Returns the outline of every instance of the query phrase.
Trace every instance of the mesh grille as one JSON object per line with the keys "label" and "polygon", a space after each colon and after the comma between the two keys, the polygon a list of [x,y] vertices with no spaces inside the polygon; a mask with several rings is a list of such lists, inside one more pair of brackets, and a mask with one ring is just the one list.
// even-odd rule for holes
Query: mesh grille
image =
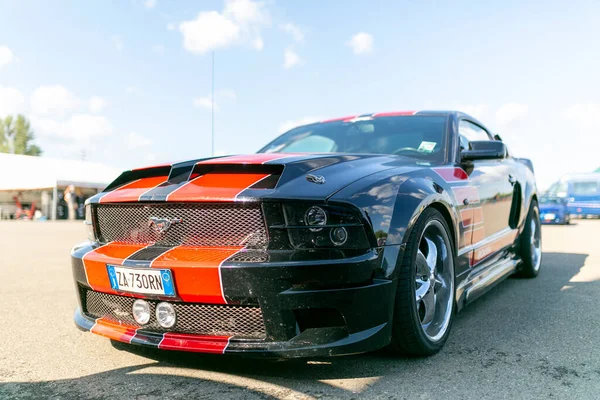
{"label": "mesh grille", "polygon": [[[211,305],[188,303],[173,303],[177,316],[176,325],[168,330],[170,332],[174,332],[214,336],[233,336],[245,338],[262,339],[266,337],[261,307],[253,306]],[[131,314],[134,298],[108,294],[87,290],[85,294],[85,308],[88,315],[94,318],[107,317],[139,328],[140,325],[136,323]],[[163,332],[167,331],[158,324],[154,316],[155,307],[158,302],[148,300],[151,307],[151,319],[149,324],[144,325],[143,329],[149,331]]]}
{"label": "mesh grille", "polygon": [[[153,243],[166,246],[177,246],[181,245],[196,246],[229,246],[264,247],[268,241],[261,208],[257,205],[229,204],[138,204],[96,205],[96,217],[98,233],[103,242],[115,241],[129,243],[138,243],[142,244]],[[156,224],[150,226],[150,221],[152,217],[161,219],[180,220],[172,224],[166,232],[160,233],[156,231]]]}
{"label": "mesh grille", "polygon": [[259,263],[268,262],[270,258],[268,253],[264,251],[252,250],[245,251],[241,251],[236,253],[232,256],[227,259],[228,262],[240,262],[255,263]]}

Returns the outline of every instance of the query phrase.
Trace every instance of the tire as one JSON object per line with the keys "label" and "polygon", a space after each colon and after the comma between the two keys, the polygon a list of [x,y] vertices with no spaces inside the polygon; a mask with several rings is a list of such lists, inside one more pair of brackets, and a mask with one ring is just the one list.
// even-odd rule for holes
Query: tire
{"label": "tire", "polygon": [[525,227],[519,239],[519,255],[522,260],[522,263],[518,272],[517,276],[525,278],[535,278],[539,273],[542,259],[541,244],[541,223],[538,205],[536,200],[533,200],[530,207],[525,223]]}
{"label": "tire", "polygon": [[[398,270],[398,282],[395,300],[391,342],[388,349],[397,354],[422,357],[436,354],[444,345],[450,332],[455,312],[455,254],[447,223],[439,211],[429,207],[420,215],[407,240],[403,258]],[[423,275],[432,271],[431,265],[436,265],[430,276]],[[431,253],[434,245],[436,255]],[[434,314],[431,318],[431,309]],[[431,302],[433,295],[433,307]],[[421,300],[416,299],[421,296]]]}

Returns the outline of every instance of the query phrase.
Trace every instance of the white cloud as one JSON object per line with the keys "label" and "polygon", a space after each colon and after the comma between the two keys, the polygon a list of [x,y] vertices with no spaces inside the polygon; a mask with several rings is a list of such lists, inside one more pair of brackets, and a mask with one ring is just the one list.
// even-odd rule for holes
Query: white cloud
{"label": "white cloud", "polygon": [[[212,100],[210,96],[206,96],[204,97],[198,97],[193,99],[193,104],[194,106],[199,108],[203,108],[207,110],[211,110],[213,105],[212,104]],[[215,101],[214,105],[214,109],[216,112],[219,108]]]}
{"label": "white cloud", "polygon": [[48,85],[46,86],[41,86],[34,90],[33,94],[31,95],[30,102],[32,113],[40,115],[48,115],[63,116],[69,111],[74,110],[80,103],[79,99],[71,92],[63,86],[59,85]]}
{"label": "white cloud", "polygon": [[269,18],[268,14],[264,8],[264,4],[263,2],[248,0],[226,0],[224,14],[229,16],[234,20],[241,24],[261,24],[268,23]]}
{"label": "white cloud", "polygon": [[92,96],[89,101],[89,108],[90,112],[96,114],[102,111],[102,110],[107,104],[107,103],[102,97],[98,96]]}
{"label": "white cloud", "polygon": [[287,23],[283,25],[281,25],[281,29],[285,32],[291,35],[295,41],[301,44],[305,43],[304,42],[304,34],[301,29],[294,24],[292,23]]}
{"label": "white cloud", "polygon": [[569,120],[587,129],[596,129],[600,127],[600,103],[581,103],[577,104],[570,105],[563,113],[563,116]]}
{"label": "white cloud", "polygon": [[153,144],[153,140],[150,139],[136,132],[130,132],[127,137],[127,140],[129,149],[137,149],[139,148],[151,146]]}
{"label": "white cloud", "polygon": [[148,9],[151,9],[155,7],[157,3],[157,0],[146,0],[144,3],[144,7]]}
{"label": "white cloud", "polygon": [[32,124],[36,132],[43,136],[62,138],[80,144],[90,144],[95,140],[99,138],[111,135],[113,131],[112,125],[105,117],[88,114],[76,114],[64,121],[61,121],[49,118],[42,118],[32,117]]}
{"label": "white cloud", "polygon": [[152,52],[154,52],[156,54],[164,54],[165,50],[165,49],[164,45],[160,44],[159,44],[152,46]]}
{"label": "white cloud", "polygon": [[168,23],[166,27],[167,27],[167,30],[172,31],[174,31],[176,28],[176,24],[174,23]]}
{"label": "white cloud", "polygon": [[257,50],[261,50],[264,46],[260,31],[261,27],[269,24],[269,16],[262,2],[247,0],[226,0],[224,10],[220,13],[216,11],[200,12],[196,19],[182,22],[178,27],[183,36],[185,49],[193,53],[202,54],[216,49],[223,48],[242,42],[249,42]]}
{"label": "white cloud", "polygon": [[16,57],[14,55],[12,51],[9,47],[3,45],[1,46],[0,47],[0,68],[13,62],[16,61]]}
{"label": "white cloud", "polygon": [[0,86],[0,118],[12,114],[16,114],[23,111],[25,103],[25,98],[21,92],[18,89]]}
{"label": "white cloud", "polygon": [[499,108],[496,113],[496,122],[498,125],[505,126],[518,121],[522,119],[528,115],[529,109],[528,105],[524,104],[516,103],[507,103]]}
{"label": "white cloud", "polygon": [[371,34],[364,32],[360,32],[353,35],[350,40],[345,44],[350,47],[351,47],[352,51],[357,55],[366,54],[371,52],[373,47],[373,37]]}
{"label": "white cloud", "polygon": [[131,94],[137,91],[137,88],[134,86],[129,86],[125,89],[126,93]]}
{"label": "white cloud", "polygon": [[294,52],[291,48],[287,48],[284,52],[284,62],[283,64],[284,68],[288,69],[293,67],[301,63],[302,61],[298,54]]}
{"label": "white cloud", "polygon": [[182,22],[178,28],[183,35],[185,49],[193,53],[202,54],[215,49],[228,46],[240,38],[240,27],[229,19],[215,11],[200,13],[195,20]]}
{"label": "white cloud", "polygon": [[255,50],[260,51],[264,48],[264,42],[262,38],[258,37],[252,41],[252,46]]}
{"label": "white cloud", "polygon": [[317,117],[307,116],[300,119],[286,121],[279,126],[278,131],[279,133],[283,133],[288,131],[296,127],[306,125],[327,119],[322,117]]}
{"label": "white cloud", "polygon": [[122,51],[124,48],[124,43],[121,37],[117,35],[113,35],[111,38],[113,44],[118,51]]}

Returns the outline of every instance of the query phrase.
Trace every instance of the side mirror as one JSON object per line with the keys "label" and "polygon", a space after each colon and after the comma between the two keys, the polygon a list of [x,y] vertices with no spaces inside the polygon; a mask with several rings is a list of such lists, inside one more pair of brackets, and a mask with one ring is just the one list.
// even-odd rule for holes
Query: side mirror
{"label": "side mirror", "polygon": [[494,134],[494,140],[498,141],[502,141],[502,139],[500,135],[498,134]]}
{"label": "side mirror", "polygon": [[461,161],[487,160],[498,160],[506,158],[507,150],[506,145],[500,141],[491,141],[487,140],[485,141],[474,141],[470,142],[470,149],[461,151]]}

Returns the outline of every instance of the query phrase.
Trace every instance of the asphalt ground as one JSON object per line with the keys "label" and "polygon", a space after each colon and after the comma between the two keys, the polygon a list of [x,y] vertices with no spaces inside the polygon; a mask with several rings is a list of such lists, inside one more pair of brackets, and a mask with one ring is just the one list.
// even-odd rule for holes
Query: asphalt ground
{"label": "asphalt ground", "polygon": [[69,248],[86,237],[81,223],[0,222],[0,398],[114,398],[153,399],[166,398],[231,399],[280,398],[285,399],[326,398],[439,399],[600,399],[600,220],[576,220],[573,226],[544,226],[543,231],[543,262],[540,276],[534,280],[508,279],[457,315],[449,341],[438,355],[424,359],[396,358],[382,351],[364,355],[323,360],[265,361],[160,351],[124,345],[116,347],[107,339],[77,330],[72,320],[76,303],[69,259]]}

